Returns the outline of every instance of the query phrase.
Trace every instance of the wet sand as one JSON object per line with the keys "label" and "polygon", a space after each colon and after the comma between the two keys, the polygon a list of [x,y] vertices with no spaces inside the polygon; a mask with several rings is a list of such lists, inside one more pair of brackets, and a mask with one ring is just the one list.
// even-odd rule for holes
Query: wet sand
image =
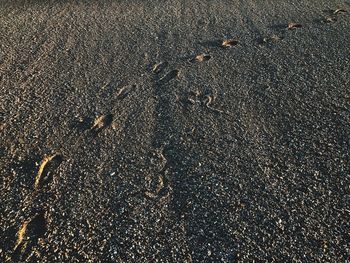
{"label": "wet sand", "polygon": [[350,1],[223,1],[174,1],[76,1],[72,3],[53,1],[0,1],[0,261],[11,262],[151,262],[341,262],[349,260],[350,206],[350,85],[349,81],[350,43]]}

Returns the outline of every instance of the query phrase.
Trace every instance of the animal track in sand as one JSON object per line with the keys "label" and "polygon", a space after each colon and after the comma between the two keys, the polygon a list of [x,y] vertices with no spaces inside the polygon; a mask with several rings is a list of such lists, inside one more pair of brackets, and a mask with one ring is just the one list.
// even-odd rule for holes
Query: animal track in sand
{"label": "animal track in sand", "polygon": [[39,170],[35,179],[35,182],[34,187],[36,191],[38,189],[42,186],[43,182],[48,180],[52,178],[52,174],[55,169],[57,169],[60,164],[63,160],[63,158],[61,154],[54,154],[54,155],[47,157],[44,158],[39,168]]}

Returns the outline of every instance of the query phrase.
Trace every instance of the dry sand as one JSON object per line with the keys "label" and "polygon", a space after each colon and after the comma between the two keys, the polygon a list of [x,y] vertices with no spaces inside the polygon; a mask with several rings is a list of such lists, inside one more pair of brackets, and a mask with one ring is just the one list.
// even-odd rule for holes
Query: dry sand
{"label": "dry sand", "polygon": [[[350,2],[322,0],[308,1],[249,0],[137,1],[2,1],[0,8],[0,261],[17,262],[210,262],[342,262],[349,260],[350,222],[350,92],[349,88],[350,36],[350,12],[333,12],[338,8],[350,11]],[[233,40],[228,48],[220,46],[224,39]],[[288,23],[300,23],[288,30]]]}

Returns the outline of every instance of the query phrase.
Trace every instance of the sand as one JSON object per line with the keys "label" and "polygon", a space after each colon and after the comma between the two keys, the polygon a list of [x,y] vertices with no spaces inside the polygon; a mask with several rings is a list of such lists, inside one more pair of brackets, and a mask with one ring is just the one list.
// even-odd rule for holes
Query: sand
{"label": "sand", "polygon": [[170,262],[342,262],[349,260],[350,206],[350,86],[349,1],[206,0],[198,1],[50,1],[3,1],[0,7],[0,262]]}

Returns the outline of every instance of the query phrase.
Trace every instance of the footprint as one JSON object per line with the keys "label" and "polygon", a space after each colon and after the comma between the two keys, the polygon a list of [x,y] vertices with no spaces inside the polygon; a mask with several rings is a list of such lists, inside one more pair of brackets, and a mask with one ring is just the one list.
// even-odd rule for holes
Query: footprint
{"label": "footprint", "polygon": [[298,23],[290,22],[287,27],[288,30],[293,30],[297,29],[302,28],[302,25]]}
{"label": "footprint", "polygon": [[95,135],[96,135],[104,129],[109,126],[110,126],[113,120],[113,115],[111,114],[106,114],[108,115],[104,115],[97,118],[94,123],[90,130]]}
{"label": "footprint", "polygon": [[152,69],[153,73],[158,74],[164,70],[167,66],[168,63],[166,62],[160,62],[156,64],[155,64]]}
{"label": "footprint", "polygon": [[211,59],[211,55],[204,53],[199,55],[198,55],[191,59],[190,58],[190,62],[203,62],[207,61]]}
{"label": "footprint", "polygon": [[198,98],[199,95],[193,95],[193,93],[191,92],[189,92],[182,95],[176,95],[176,102],[179,103],[179,104],[184,111],[192,110],[195,105],[200,102]]}
{"label": "footprint", "polygon": [[155,178],[149,178],[151,177],[146,178],[147,182],[147,190],[145,191],[145,195],[150,198],[153,199],[155,199],[159,194],[164,187],[164,182],[163,177],[164,176],[160,175]]}
{"label": "footprint", "polygon": [[333,11],[333,14],[336,15],[342,14],[348,12],[344,9],[337,9]]}
{"label": "footprint", "polygon": [[63,158],[61,154],[54,154],[54,155],[44,158],[39,168],[39,170],[35,179],[35,182],[34,187],[36,190],[40,188],[43,184],[44,182],[49,180],[52,179],[53,171],[57,169],[60,164],[63,160]]}
{"label": "footprint", "polygon": [[337,22],[337,18],[334,16],[330,16],[332,17],[327,17],[322,21],[325,23],[329,24]]}
{"label": "footprint", "polygon": [[333,15],[339,15],[347,12],[347,10],[340,8],[336,9],[329,9],[323,10],[323,14],[324,13],[330,16]]}
{"label": "footprint", "polygon": [[224,42],[220,39],[216,39],[214,40],[210,40],[204,41],[200,43],[203,47],[208,48],[215,48],[220,47],[222,46],[222,42]]}
{"label": "footprint", "polygon": [[74,120],[70,126],[70,128],[78,130],[79,132],[83,132],[87,130],[91,127],[93,120],[92,118],[88,117],[80,117],[76,120]]}
{"label": "footprint", "polygon": [[328,13],[328,16],[323,19],[322,22],[329,24],[334,23],[338,21],[338,16],[342,14],[348,12],[344,9],[338,9],[334,10],[324,10],[325,13]]}
{"label": "footprint", "polygon": [[167,165],[168,161],[164,155],[163,153],[163,149],[157,149],[156,154],[158,155],[159,161],[159,168],[158,175],[156,176],[147,176],[146,179],[146,188],[145,195],[150,198],[153,199],[157,198],[163,191],[166,186],[166,180],[164,180],[164,175]]}
{"label": "footprint", "polygon": [[223,39],[221,46],[225,48],[228,48],[238,45],[238,41],[237,41],[233,39],[225,39],[224,41]]}
{"label": "footprint", "polygon": [[161,84],[163,84],[172,80],[173,79],[177,78],[179,74],[179,70],[175,69],[176,70],[172,70],[165,75],[165,76],[158,80],[160,81],[157,81]]}
{"label": "footprint", "polygon": [[283,40],[284,38],[283,36],[273,35],[271,36],[262,38],[259,42],[261,43],[259,44],[264,44],[273,42],[277,42]]}
{"label": "footprint", "polygon": [[47,222],[45,214],[46,212],[42,211],[38,213],[32,218],[24,222],[21,227],[17,233],[17,241],[15,246],[13,250],[12,259],[16,261],[20,259],[21,255],[26,254],[30,250],[32,246],[36,245],[37,242],[40,237],[44,236],[47,230]]}
{"label": "footprint", "polygon": [[117,99],[121,100],[125,98],[130,92],[136,88],[136,85],[134,84],[132,85],[127,85],[123,87],[118,91],[116,97],[117,95]]}
{"label": "footprint", "polygon": [[213,107],[212,104],[215,101],[216,97],[217,96],[211,95],[206,95],[205,98],[206,96],[205,102],[205,106],[209,109],[215,112],[219,113],[223,113],[225,112],[221,110]]}

